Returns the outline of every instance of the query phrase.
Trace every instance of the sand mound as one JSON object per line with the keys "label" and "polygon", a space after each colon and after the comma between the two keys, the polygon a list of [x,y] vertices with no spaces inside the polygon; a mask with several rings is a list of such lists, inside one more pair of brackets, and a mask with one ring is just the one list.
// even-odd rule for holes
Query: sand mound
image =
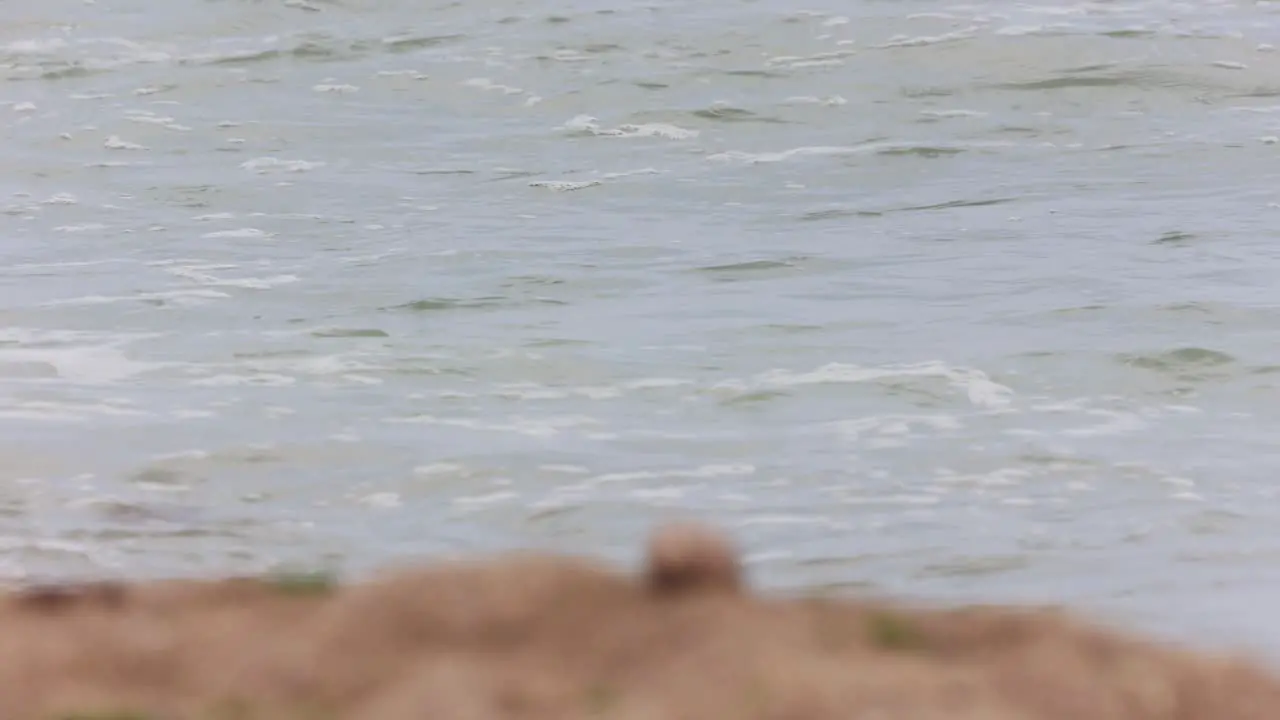
{"label": "sand mound", "polygon": [[1112,634],[1055,612],[990,608],[923,610],[873,602],[763,598],[749,595],[732,543],[704,527],[668,526],[653,536],[643,577],[627,578],[586,560],[525,554],[397,572],[362,584],[336,588],[317,576],[32,588],[0,598],[0,718],[7,720],[479,720],[491,718],[656,720],[669,718],[931,720],[1271,720],[1280,717],[1280,681],[1240,661],[1200,656]]}

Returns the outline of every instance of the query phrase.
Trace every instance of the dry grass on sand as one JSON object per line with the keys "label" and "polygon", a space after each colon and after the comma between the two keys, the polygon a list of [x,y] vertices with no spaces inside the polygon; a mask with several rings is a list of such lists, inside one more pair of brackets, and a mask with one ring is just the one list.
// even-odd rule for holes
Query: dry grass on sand
{"label": "dry grass on sand", "polygon": [[11,720],[443,720],[615,718],[621,720],[698,719],[1033,720],[1274,720],[1280,717],[1280,681],[1243,661],[1193,654],[1100,630],[1057,612],[991,608],[925,610],[879,602],[759,597],[745,589],[736,552],[727,539],[699,525],[670,525],[654,534],[642,577],[626,577],[584,559],[526,554],[398,571],[358,585],[335,586],[321,576],[31,588],[0,597],[0,719]]}

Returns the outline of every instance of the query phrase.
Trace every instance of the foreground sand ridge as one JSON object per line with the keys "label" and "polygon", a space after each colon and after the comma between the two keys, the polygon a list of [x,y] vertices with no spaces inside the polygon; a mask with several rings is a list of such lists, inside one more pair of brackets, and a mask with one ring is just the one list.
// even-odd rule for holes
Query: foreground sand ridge
{"label": "foreground sand ridge", "polygon": [[633,578],[582,558],[520,553],[476,561],[398,570],[357,585],[339,586],[320,576],[94,584],[29,588],[0,597],[0,720],[439,720],[616,718],[622,720],[696,719],[861,720],[1273,720],[1280,718],[1280,680],[1243,660],[1195,654],[1116,634],[1055,611],[1005,608],[918,609],[880,601],[759,597],[750,592],[733,542],[711,528],[675,523],[653,533],[641,576]]}

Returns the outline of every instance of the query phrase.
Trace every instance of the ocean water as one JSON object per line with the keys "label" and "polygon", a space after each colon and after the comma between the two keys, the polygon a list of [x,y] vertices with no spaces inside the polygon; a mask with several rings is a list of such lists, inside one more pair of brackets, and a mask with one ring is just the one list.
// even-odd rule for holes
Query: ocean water
{"label": "ocean water", "polygon": [[692,514],[731,528],[764,587],[892,594],[942,601],[1064,602],[1175,637],[1280,655],[1280,626],[1268,611],[1280,598],[1280,106],[1280,2],[884,2],[529,0],[429,3],[400,0],[49,0],[0,8],[0,579],[211,574],[319,564],[355,575],[389,563],[534,546],[633,561],[646,528],[663,517]]}

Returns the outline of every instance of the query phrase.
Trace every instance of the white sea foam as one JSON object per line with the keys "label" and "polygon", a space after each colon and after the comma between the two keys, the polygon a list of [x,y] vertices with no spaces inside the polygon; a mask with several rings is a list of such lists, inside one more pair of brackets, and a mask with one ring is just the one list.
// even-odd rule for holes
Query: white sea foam
{"label": "white sea foam", "polygon": [[750,164],[759,163],[773,163],[785,161],[796,157],[817,156],[830,156],[851,155],[865,152],[865,148],[850,146],[803,146],[783,151],[775,152],[756,153],[732,150],[710,155],[706,159],[713,161],[737,161]]}
{"label": "white sea foam", "polygon": [[297,384],[297,378],[288,375],[267,373],[222,373],[193,380],[189,384],[196,386],[219,387],[253,386],[268,387],[287,387]]}
{"label": "white sea foam", "polygon": [[971,25],[963,29],[932,36],[912,36],[898,35],[875,47],[883,49],[919,47],[966,40],[974,37],[982,27],[978,25]]}
{"label": "white sea foam", "polygon": [[119,136],[111,135],[104,142],[104,148],[112,150],[146,150],[147,148],[143,145],[122,139]]}
{"label": "white sea foam", "polygon": [[950,109],[948,110],[922,110],[919,114],[925,117],[937,119],[970,118],[986,117],[988,112],[963,109]]}
{"label": "white sea foam", "polygon": [[822,97],[814,96],[793,96],[785,99],[783,103],[795,105],[814,104],[835,107],[846,105],[849,102],[842,96],[836,95]]}
{"label": "white sea foam", "polygon": [[466,509],[476,509],[481,507],[514,502],[520,498],[518,493],[511,491],[497,491],[483,494],[452,498],[451,503],[455,506]]}
{"label": "white sea foam", "polygon": [[[835,157],[906,151],[921,147],[922,143],[906,142],[875,142],[852,146],[803,146],[775,152],[750,152],[733,150],[717,153],[707,156],[707,160],[721,162],[740,162],[746,164],[777,163],[805,157]],[[990,149],[1014,147],[1015,143],[1000,141],[967,141],[963,142],[931,143],[927,145],[932,148],[948,148],[958,151],[980,149]]]}
{"label": "white sea foam", "polygon": [[[47,376],[60,382],[85,385],[107,385],[119,383],[158,368],[165,367],[165,363],[136,361],[128,357],[120,347],[132,339],[126,336],[109,337],[85,334],[32,331],[22,328],[6,328],[0,330],[0,364],[20,366],[44,366],[50,371]],[[34,380],[42,381],[43,373]]]}
{"label": "white sea foam", "polygon": [[673,468],[658,470],[644,470],[606,473],[590,477],[573,486],[582,489],[614,484],[626,484],[645,481],[671,479],[711,479],[725,477],[743,477],[755,474],[757,469],[754,465],[747,463],[716,463],[687,468]]}
{"label": "white sea foam", "polygon": [[357,499],[360,504],[376,508],[384,509],[395,508],[403,506],[403,499],[399,493],[391,492],[375,492]]}
{"label": "white sea foam", "polygon": [[919,434],[917,428],[929,431],[946,432],[959,430],[962,426],[961,421],[954,416],[941,414],[915,415],[891,414],[836,421],[830,425],[837,433],[849,440],[861,440],[866,439],[880,447],[905,445],[907,438]]}
{"label": "white sea foam", "polygon": [[641,168],[636,170],[626,171],[610,172],[601,174],[600,177],[605,180],[611,180],[643,175],[649,175],[660,174],[663,172],[655,168]]}
{"label": "white sea foam", "polygon": [[1068,428],[1060,431],[1063,435],[1073,437],[1090,437],[1119,435],[1133,432],[1145,428],[1148,424],[1139,413],[1094,408],[1084,410],[1083,414],[1087,416],[1101,418],[1102,422],[1092,425]]}
{"label": "white sea foam", "polygon": [[680,127],[672,124],[662,123],[634,124],[623,124],[613,128],[602,127],[596,117],[588,115],[578,115],[565,122],[562,128],[576,133],[607,137],[636,138],[634,137],[680,140],[694,138],[699,135],[699,131]]}
{"label": "white sea foam", "polygon": [[429,75],[421,73],[419,70],[411,69],[401,69],[399,70],[381,70],[375,73],[375,77],[386,78],[406,77],[415,80],[424,80],[429,79]]}
{"label": "white sea foam", "polygon": [[472,430],[511,433],[533,437],[550,437],[558,435],[563,431],[600,425],[600,420],[582,415],[553,416],[534,418],[512,417],[505,422],[459,417],[444,417],[427,414],[404,417],[388,418],[387,422],[396,423],[423,424]]}
{"label": "white sea foam", "polygon": [[10,400],[0,410],[0,419],[42,422],[85,422],[95,418],[118,417],[146,417],[149,413],[134,409],[115,406],[103,403],[88,403],[68,401],[30,401]]}
{"label": "white sea foam", "polygon": [[48,306],[105,305],[129,302],[158,301],[180,305],[203,304],[199,301],[217,300],[232,297],[227,293],[210,289],[184,289],[166,291],[144,292],[127,295],[88,295],[49,302]]}
{"label": "white sea foam", "polygon": [[180,124],[173,117],[157,115],[146,111],[133,110],[126,112],[126,119],[132,122],[144,124],[157,125],[171,130],[184,132],[192,129],[191,127]]}
{"label": "white sea foam", "polygon": [[232,269],[237,266],[231,265],[179,265],[164,268],[166,273],[206,286],[219,287],[235,287],[251,289],[269,289],[282,285],[298,282],[301,278],[292,274],[281,274],[264,277],[225,278],[210,274],[206,270]]}
{"label": "white sea foam", "polygon": [[466,471],[466,466],[459,463],[447,462],[442,462],[414,467],[413,471],[414,475],[427,476],[452,475],[462,473]]}
{"label": "white sea foam", "polygon": [[559,192],[563,192],[574,191],[602,185],[603,183],[598,180],[590,180],[588,181],[533,181],[529,183],[530,187],[542,188]]}
{"label": "white sea foam", "polygon": [[255,228],[238,228],[240,229],[216,231],[203,234],[202,237],[213,239],[219,238],[230,239],[266,239],[274,236],[274,234]]}
{"label": "white sea foam", "polygon": [[1015,392],[1010,388],[994,382],[980,370],[956,367],[938,361],[907,365],[870,367],[839,363],[831,363],[808,372],[796,372],[778,369],[762,373],[746,381],[728,381],[717,384],[712,390],[742,391],[763,388],[781,389],[791,387],[819,384],[865,383],[905,377],[932,377],[946,380],[951,386],[963,392],[972,405],[987,408],[1003,407],[1011,402]]}
{"label": "white sea foam", "polygon": [[523,89],[503,84],[497,83],[488,78],[478,77],[466,80],[461,83],[464,87],[469,87],[487,91],[492,91],[507,95],[516,95],[525,93]]}
{"label": "white sea foam", "polygon": [[765,65],[776,66],[784,66],[795,69],[800,69],[810,67],[831,67],[843,65],[846,59],[858,55],[858,50],[844,50],[823,52],[805,56],[776,56],[768,59]]}
{"label": "white sea foam", "polygon": [[278,173],[298,173],[305,172],[325,166],[326,162],[318,161],[296,160],[286,160],[274,157],[259,157],[241,163],[240,167],[259,174]]}
{"label": "white sea foam", "polygon": [[619,398],[622,394],[622,389],[614,387],[587,387],[553,388],[532,384],[520,384],[516,385],[500,385],[491,392],[496,396],[512,399],[527,400],[558,400],[575,396],[598,400]]}

